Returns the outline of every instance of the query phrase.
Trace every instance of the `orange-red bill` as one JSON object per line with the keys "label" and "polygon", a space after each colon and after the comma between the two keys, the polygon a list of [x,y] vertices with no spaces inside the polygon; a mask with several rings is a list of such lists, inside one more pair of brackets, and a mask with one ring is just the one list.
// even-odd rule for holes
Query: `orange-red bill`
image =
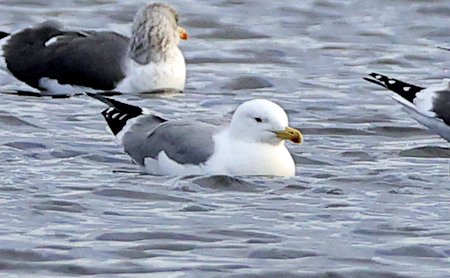
{"label": "orange-red bill", "polygon": [[183,27],[178,26],[178,29],[179,35],[182,40],[186,40],[188,39],[188,35],[186,31]]}

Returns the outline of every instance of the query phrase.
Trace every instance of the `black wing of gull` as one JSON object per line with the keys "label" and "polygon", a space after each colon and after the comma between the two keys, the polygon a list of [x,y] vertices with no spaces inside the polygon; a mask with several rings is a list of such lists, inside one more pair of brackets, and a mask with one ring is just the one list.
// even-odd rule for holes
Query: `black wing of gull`
{"label": "black wing of gull", "polygon": [[384,87],[396,93],[398,96],[393,98],[398,102],[403,105],[405,109],[413,118],[441,136],[450,142],[450,80],[445,80],[439,85],[427,88],[418,86],[377,73],[369,73],[370,78],[363,78],[368,81]]}
{"label": "black wing of gull", "polygon": [[384,87],[398,94],[408,101],[412,103],[417,93],[426,88],[421,87],[411,84],[395,79],[389,77],[381,74],[375,73],[369,73],[370,78],[365,77],[364,79],[368,81]]}
{"label": "black wing of gull", "polygon": [[156,115],[144,114],[144,110],[139,107],[123,103],[113,99],[96,94],[87,94],[110,106],[102,112],[102,113],[110,128],[119,140],[120,144],[124,147],[125,152],[131,156],[133,160],[141,165],[145,165],[145,158],[155,158],[163,151],[171,159],[180,164],[188,164],[197,165],[205,162],[210,158],[214,151],[214,145],[213,136],[217,130],[217,127],[206,123],[189,120],[166,120]]}
{"label": "black wing of gull", "polygon": [[33,87],[45,92],[57,94],[75,94],[86,91],[116,91],[124,93],[138,93],[164,89],[173,89],[177,91],[183,91],[186,78],[186,69],[184,56],[178,46],[181,39],[188,39],[187,33],[178,23],[178,16],[175,10],[166,4],[160,3],[147,4],[138,10],[133,20],[131,31],[131,39],[114,32],[77,31],[66,31],[57,22],[48,21],[33,27],[25,29],[4,38],[0,43],[3,47],[1,52],[8,69],[15,77]]}
{"label": "black wing of gull", "polygon": [[129,39],[126,37],[113,32],[77,32],[63,31],[58,23],[51,21],[47,21],[35,27],[25,29],[12,36],[3,48],[3,54],[9,71],[20,80],[35,88],[42,89],[38,83],[42,77],[57,80],[59,84],[67,84],[88,87],[100,90],[112,90],[118,82],[124,78],[123,64],[127,51]]}
{"label": "black wing of gull", "polygon": [[9,35],[11,35],[9,33],[2,31],[0,31],[0,39],[7,37]]}
{"label": "black wing of gull", "polygon": [[[113,134],[116,135],[123,129],[129,120],[143,115],[143,109],[139,107],[120,102],[111,98],[108,98],[101,95],[100,94],[86,93],[87,95],[96,99],[104,103],[110,107],[101,112]],[[164,122],[165,120],[161,118],[160,122]]]}

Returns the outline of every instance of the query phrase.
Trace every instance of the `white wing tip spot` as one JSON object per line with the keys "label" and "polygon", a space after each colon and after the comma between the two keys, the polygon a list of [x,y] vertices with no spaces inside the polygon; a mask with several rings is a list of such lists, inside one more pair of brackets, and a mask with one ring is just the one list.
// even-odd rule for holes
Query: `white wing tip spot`
{"label": "white wing tip spot", "polygon": [[375,78],[377,79],[381,79],[383,77],[380,75],[376,75]]}
{"label": "white wing tip spot", "polygon": [[391,84],[391,85],[396,83],[396,81],[394,80],[389,80],[388,83]]}
{"label": "white wing tip spot", "polygon": [[406,92],[407,92],[412,88],[410,87],[405,87],[402,89]]}
{"label": "white wing tip spot", "polygon": [[52,44],[56,43],[58,39],[57,35],[56,37],[53,37],[48,40],[44,43],[45,47],[47,47],[51,45]]}

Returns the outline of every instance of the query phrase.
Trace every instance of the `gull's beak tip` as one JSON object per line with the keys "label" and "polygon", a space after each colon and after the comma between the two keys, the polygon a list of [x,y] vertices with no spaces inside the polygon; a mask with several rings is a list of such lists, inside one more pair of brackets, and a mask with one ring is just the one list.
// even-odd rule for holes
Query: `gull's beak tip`
{"label": "gull's beak tip", "polygon": [[187,32],[184,28],[179,26],[178,29],[179,36],[182,40],[186,40],[190,37],[189,36]]}
{"label": "gull's beak tip", "polygon": [[292,139],[291,141],[298,144],[302,144],[303,142],[303,137],[301,133],[300,134],[299,136]]}
{"label": "gull's beak tip", "polygon": [[294,128],[288,127],[287,126],[284,130],[276,132],[277,137],[284,140],[289,140],[293,142],[293,143],[302,144],[303,142],[303,137],[302,133],[298,130]]}

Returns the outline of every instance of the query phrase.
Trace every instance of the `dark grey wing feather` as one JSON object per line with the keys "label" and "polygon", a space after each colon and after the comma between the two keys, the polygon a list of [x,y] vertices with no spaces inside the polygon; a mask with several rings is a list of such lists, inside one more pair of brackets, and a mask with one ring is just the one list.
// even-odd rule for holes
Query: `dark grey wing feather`
{"label": "dark grey wing feather", "polygon": [[155,121],[147,116],[142,116],[136,122],[122,137],[122,143],[127,153],[138,163],[144,165],[145,159],[147,157],[155,158],[161,151],[165,151],[166,155],[173,160],[181,164],[192,164],[197,165],[207,161],[214,151],[214,144],[213,137],[216,127],[205,123],[198,122],[177,120],[164,122],[156,126],[154,124]]}
{"label": "dark grey wing feather", "polygon": [[[56,22],[46,22],[33,28],[28,28],[12,36],[8,43],[4,47],[4,55],[8,68],[15,77],[34,87],[39,88],[39,78],[46,77],[57,80],[61,84],[70,84],[84,86],[104,90],[112,90],[124,77],[122,65],[127,52],[129,39],[121,35],[111,32],[64,32]],[[57,36],[57,41],[45,47],[46,42]]]}
{"label": "dark grey wing feather", "polygon": [[436,113],[437,117],[441,118],[446,124],[450,126],[450,90],[445,90],[441,91],[436,91],[436,96],[433,101],[433,108],[432,110]]}

